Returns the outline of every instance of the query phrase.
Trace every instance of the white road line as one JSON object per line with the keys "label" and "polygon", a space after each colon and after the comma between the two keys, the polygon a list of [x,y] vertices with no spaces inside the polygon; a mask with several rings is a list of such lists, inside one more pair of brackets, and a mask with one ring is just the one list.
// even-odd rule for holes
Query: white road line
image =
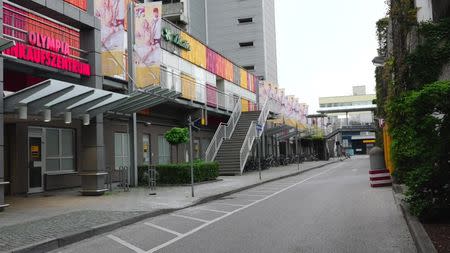
{"label": "white road line", "polygon": [[118,237],[115,236],[111,234],[107,236],[107,237],[124,246],[138,253],[143,253],[147,252],[143,250],[138,247],[123,240]]}
{"label": "white road line", "polygon": [[182,239],[190,235],[195,233],[200,230],[204,228],[233,214],[252,206],[279,194],[296,186],[303,183],[308,181],[311,179],[324,174],[333,169],[335,168],[330,168],[330,169],[314,175],[301,181],[294,184],[274,193],[264,198],[252,203],[237,209],[222,216],[207,222],[196,228],[186,233],[179,237],[177,237],[160,245],[149,250],[147,253],[153,253],[174,243],[181,239]]}
{"label": "white road line", "polygon": [[237,193],[233,195],[236,196],[244,196],[259,197],[266,197],[267,195],[250,194],[241,193]]}
{"label": "white road line", "polygon": [[199,207],[195,209],[200,210],[209,211],[213,212],[224,213],[226,214],[230,212],[219,210],[214,209],[206,208]]}
{"label": "white road line", "polygon": [[171,214],[169,215],[182,218],[189,219],[198,221],[202,222],[207,223],[210,221],[202,219],[189,216],[182,215],[176,214]]}
{"label": "white road line", "polygon": [[237,204],[226,203],[220,202],[213,202],[210,204],[218,204],[237,207],[243,207],[247,205]]}
{"label": "white road line", "polygon": [[145,222],[144,224],[151,227],[167,232],[173,234],[177,236],[181,236],[182,234],[173,230],[168,229],[151,223]]}

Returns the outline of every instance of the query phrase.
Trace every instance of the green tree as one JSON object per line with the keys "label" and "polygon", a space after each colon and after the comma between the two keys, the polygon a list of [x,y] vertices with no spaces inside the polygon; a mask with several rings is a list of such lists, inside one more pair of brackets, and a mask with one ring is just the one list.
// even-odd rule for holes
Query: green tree
{"label": "green tree", "polygon": [[177,152],[176,153],[177,158],[177,162],[178,164],[179,150],[179,144],[185,143],[188,142],[189,138],[189,132],[187,128],[182,128],[174,127],[165,133],[164,137],[171,145],[175,145],[176,147]]}

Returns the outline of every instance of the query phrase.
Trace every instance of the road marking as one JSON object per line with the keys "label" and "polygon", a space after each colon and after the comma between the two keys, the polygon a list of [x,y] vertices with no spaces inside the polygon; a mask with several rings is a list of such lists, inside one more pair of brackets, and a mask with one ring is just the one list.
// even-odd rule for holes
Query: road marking
{"label": "road marking", "polygon": [[244,196],[259,197],[266,197],[267,195],[250,194],[241,193],[237,193],[233,195],[238,196]]}
{"label": "road marking", "polygon": [[153,223],[145,222],[144,224],[151,227],[167,232],[173,234],[177,236],[181,236],[182,234],[173,230],[168,229],[154,224]]}
{"label": "road marking", "polygon": [[[240,211],[248,208],[261,202],[279,194],[296,186],[303,183],[308,181],[316,177],[324,174],[333,169],[334,169],[334,167],[320,173],[314,175],[294,184],[278,191],[264,198],[247,205],[237,209],[222,216],[207,222],[196,228],[180,236],[166,242],[162,244],[147,251],[147,253],[153,253],[174,243],[181,239],[182,239],[190,235],[195,233],[200,230],[210,225],[236,213]],[[191,217],[187,216],[188,219],[193,217]],[[180,216],[178,215],[173,215],[176,216]]]}
{"label": "road marking", "polygon": [[243,207],[247,205],[238,204],[235,204],[220,202],[213,202],[210,204],[220,204],[230,206],[239,207]]}
{"label": "road marking", "polygon": [[189,219],[199,221],[205,223],[206,223],[210,221],[202,219],[189,216],[182,215],[178,214],[171,214],[169,215],[182,218]]}
{"label": "road marking", "polygon": [[213,212],[224,213],[226,214],[230,212],[219,210],[214,209],[206,208],[199,207],[195,209],[200,210],[209,211]]}
{"label": "road marking", "polygon": [[249,192],[254,192],[269,193],[274,193],[274,191],[272,190],[249,190]]}
{"label": "road marking", "polygon": [[107,236],[107,237],[124,246],[138,253],[145,253],[147,252],[139,248],[134,245],[127,242],[111,234]]}

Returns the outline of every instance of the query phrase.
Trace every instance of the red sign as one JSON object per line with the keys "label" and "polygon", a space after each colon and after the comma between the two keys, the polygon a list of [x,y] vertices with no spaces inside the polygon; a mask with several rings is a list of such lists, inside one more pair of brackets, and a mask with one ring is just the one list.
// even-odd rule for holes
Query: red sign
{"label": "red sign", "polygon": [[6,25],[2,27],[4,34],[16,40],[16,45],[9,49],[3,51],[3,54],[18,58],[19,59],[86,76],[90,76],[91,73],[89,64],[79,60],[80,59],[79,40],[79,31],[62,24],[54,22],[42,15],[31,13],[26,9],[17,5],[3,3],[3,21]]}
{"label": "red sign", "polygon": [[3,51],[3,54],[8,55],[27,61],[33,62],[55,68],[75,73],[86,76],[90,76],[90,65],[60,54],[55,53],[28,45],[20,43],[16,43],[14,47]]}

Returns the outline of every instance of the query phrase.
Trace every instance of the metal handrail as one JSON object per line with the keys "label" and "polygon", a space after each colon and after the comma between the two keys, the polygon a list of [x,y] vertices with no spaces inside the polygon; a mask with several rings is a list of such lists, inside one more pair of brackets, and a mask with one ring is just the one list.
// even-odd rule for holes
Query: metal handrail
{"label": "metal handrail", "polygon": [[257,127],[258,124],[261,129],[264,129],[266,122],[266,120],[268,116],[270,111],[270,107],[272,103],[271,99],[267,99],[264,104],[261,110],[260,116],[259,116],[257,121],[252,121],[248,130],[240,151],[240,170],[241,174],[242,174],[245,164],[251,151],[254,140],[258,137],[258,138],[262,135],[262,131],[257,131],[256,127]]}
{"label": "metal handrail", "polygon": [[233,111],[227,123],[220,123],[205,153],[205,161],[212,161],[214,160],[221,145],[224,139],[230,139],[234,131],[238,121],[242,112],[242,106],[240,98],[238,98],[234,106]]}

